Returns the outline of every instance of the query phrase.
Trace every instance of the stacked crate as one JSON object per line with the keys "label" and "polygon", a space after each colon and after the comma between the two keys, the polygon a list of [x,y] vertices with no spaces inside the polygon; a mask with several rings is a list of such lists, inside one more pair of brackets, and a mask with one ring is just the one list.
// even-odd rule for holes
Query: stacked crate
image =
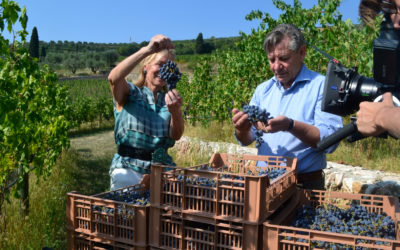
{"label": "stacked crate", "polygon": [[[181,249],[260,249],[262,245],[262,222],[294,194],[296,190],[296,167],[297,159],[285,157],[230,154],[217,154],[213,155],[209,163],[187,168],[172,167],[160,165],[153,165],[151,170],[150,221],[149,245],[156,248]],[[247,174],[250,170],[254,173],[267,168],[284,168],[287,172],[271,181],[266,174],[261,176]],[[256,167],[257,160],[265,162],[266,167]]]}
{"label": "stacked crate", "polygon": [[116,194],[137,192],[139,194],[144,194],[147,190],[142,186],[137,185],[91,196],[84,195],[73,192],[67,194],[67,239],[68,249],[77,249],[81,250],[92,249],[132,249],[143,250],[148,249],[148,224],[149,206],[132,204],[126,202],[107,199],[105,197]]}

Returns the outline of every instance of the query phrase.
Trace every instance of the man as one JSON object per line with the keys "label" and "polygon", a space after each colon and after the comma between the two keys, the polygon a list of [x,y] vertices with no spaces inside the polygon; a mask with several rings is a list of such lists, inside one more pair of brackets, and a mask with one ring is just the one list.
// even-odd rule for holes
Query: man
{"label": "man", "polygon": [[[280,24],[266,36],[263,46],[268,58],[274,77],[267,81],[260,84],[256,89],[249,105],[256,105],[266,110],[273,117],[263,129],[264,133],[262,137],[264,141],[258,148],[258,155],[272,155],[292,157],[298,158],[298,184],[304,188],[317,189],[324,189],[324,176],[322,170],[327,166],[325,152],[320,152],[316,147],[318,142],[342,127],[341,117],[321,111],[321,101],[323,93],[324,76],[310,70],[303,64],[306,53],[305,39],[296,26],[289,24]],[[232,120],[235,128],[235,136],[241,145],[249,145],[254,141],[256,128],[248,121],[248,115],[234,108]],[[330,154],[337,148],[336,144],[325,151]],[[262,167],[262,162],[257,163]],[[260,127],[260,123],[255,126]]]}

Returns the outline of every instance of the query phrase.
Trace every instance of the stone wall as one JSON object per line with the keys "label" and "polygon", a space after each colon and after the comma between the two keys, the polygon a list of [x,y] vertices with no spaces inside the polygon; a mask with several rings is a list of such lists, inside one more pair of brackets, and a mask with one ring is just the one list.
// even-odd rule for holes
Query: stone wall
{"label": "stone wall", "polygon": [[[324,171],[326,180],[325,182],[327,190],[336,190],[346,192],[358,193],[379,194],[389,195],[397,197],[400,197],[400,175],[376,170],[368,170],[361,167],[340,164],[333,162],[328,162],[327,168]],[[196,147],[200,154],[210,154],[218,152],[225,153],[252,154],[257,154],[257,148],[243,147],[238,144],[219,142],[205,142],[195,138],[183,137],[178,141],[176,142],[175,149],[181,152],[186,152],[188,148]]]}

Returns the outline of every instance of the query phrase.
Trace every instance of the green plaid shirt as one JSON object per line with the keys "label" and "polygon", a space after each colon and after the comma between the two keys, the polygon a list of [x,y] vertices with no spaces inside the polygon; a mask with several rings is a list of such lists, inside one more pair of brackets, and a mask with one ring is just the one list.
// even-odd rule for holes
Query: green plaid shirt
{"label": "green plaid shirt", "polygon": [[[119,113],[114,105],[115,127],[114,132],[115,141],[117,145],[125,145],[133,147],[151,150],[162,148],[166,150],[174,145],[175,141],[169,137],[170,114],[165,102],[165,93],[157,92],[157,102],[155,104],[153,92],[146,87],[139,88],[131,83],[128,83],[130,87],[130,91],[128,99],[122,110]],[[115,153],[110,170],[110,175],[114,168],[123,167],[128,167],[141,173],[149,173],[151,162],[127,157],[123,157]],[[172,159],[168,154],[165,164],[174,165]]]}

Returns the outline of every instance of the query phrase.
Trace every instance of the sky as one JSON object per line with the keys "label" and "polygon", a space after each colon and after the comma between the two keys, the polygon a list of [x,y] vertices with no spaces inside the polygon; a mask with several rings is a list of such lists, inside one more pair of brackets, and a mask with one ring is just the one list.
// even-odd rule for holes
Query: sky
{"label": "sky", "polygon": [[[38,30],[39,40],[47,42],[52,41],[64,41],[106,43],[124,43],[148,41],[156,34],[163,34],[174,40],[182,40],[195,39],[201,31],[203,38],[217,37],[215,38],[238,36],[240,32],[250,33],[252,28],[256,28],[260,25],[258,21],[246,21],[244,17],[253,10],[258,10],[269,13],[273,18],[277,18],[281,12],[273,5],[272,0],[200,0],[196,1],[184,0],[153,0],[149,1],[145,0],[26,0],[15,0],[19,5],[27,8],[28,22],[27,30],[29,34],[27,40],[29,41],[33,26]],[[342,0],[339,10],[342,14],[344,20],[349,19],[354,23],[359,23],[358,8],[359,0]],[[304,8],[310,8],[318,2],[317,0],[300,0]],[[3,31],[4,38],[11,39],[11,35]],[[293,4],[293,0],[285,0],[288,4]]]}

